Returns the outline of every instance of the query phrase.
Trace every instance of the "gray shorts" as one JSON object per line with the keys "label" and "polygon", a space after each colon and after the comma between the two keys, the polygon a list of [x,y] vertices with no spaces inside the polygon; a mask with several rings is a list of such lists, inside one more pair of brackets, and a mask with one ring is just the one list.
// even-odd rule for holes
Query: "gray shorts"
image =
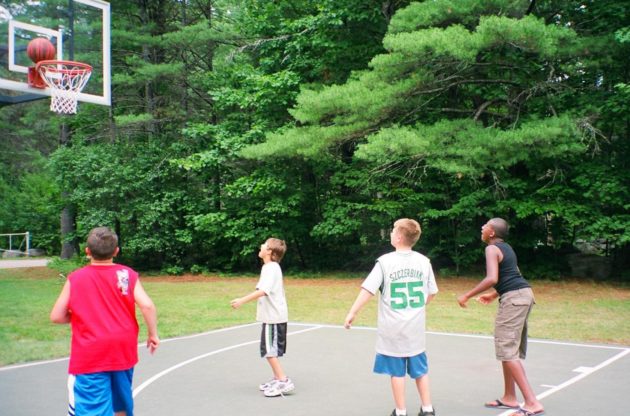
{"label": "gray shorts", "polygon": [[510,291],[501,295],[499,302],[500,302],[495,322],[495,330],[494,337],[496,358],[501,361],[511,361],[525,358],[527,349],[527,325],[528,317],[534,303],[534,298],[532,288],[523,288],[516,290]]}

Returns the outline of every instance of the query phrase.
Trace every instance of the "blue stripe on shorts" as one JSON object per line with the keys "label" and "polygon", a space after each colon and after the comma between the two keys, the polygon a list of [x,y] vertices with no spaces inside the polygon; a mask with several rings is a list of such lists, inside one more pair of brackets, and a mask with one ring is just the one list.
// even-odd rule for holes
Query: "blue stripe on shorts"
{"label": "blue stripe on shorts", "polygon": [[407,374],[414,379],[421,377],[428,373],[428,360],[425,352],[411,357],[394,357],[376,353],[373,372],[376,373],[389,375],[395,377],[403,377]]}

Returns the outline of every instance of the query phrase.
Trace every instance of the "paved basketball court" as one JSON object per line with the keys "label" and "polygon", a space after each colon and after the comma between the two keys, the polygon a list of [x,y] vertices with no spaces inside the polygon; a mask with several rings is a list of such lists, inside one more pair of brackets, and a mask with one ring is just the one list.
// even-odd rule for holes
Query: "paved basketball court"
{"label": "paved basketball court", "polygon": [[[354,328],[346,331],[343,327],[289,323],[288,354],[282,358],[283,366],[296,385],[296,391],[284,397],[266,399],[257,389],[258,384],[270,378],[268,363],[258,356],[259,324],[253,324],[212,331],[194,336],[164,340],[156,355],[151,356],[141,347],[140,363],[136,368],[134,387],[137,415],[168,416],[249,414],[262,416],[269,415],[389,415],[393,407],[388,378],[371,373],[376,332],[373,328]],[[530,340],[529,357],[525,363],[529,378],[538,396],[546,407],[547,415],[591,414],[613,416],[630,414],[630,347],[625,347]],[[433,400],[439,416],[505,416],[511,411],[484,409],[483,402],[499,396],[502,390],[502,378],[499,364],[494,359],[492,337],[436,333],[428,333],[428,350]],[[0,368],[0,414],[16,416],[63,415],[67,409],[66,379],[67,359]],[[408,384],[408,407],[410,415],[416,415],[419,403],[412,380]]]}

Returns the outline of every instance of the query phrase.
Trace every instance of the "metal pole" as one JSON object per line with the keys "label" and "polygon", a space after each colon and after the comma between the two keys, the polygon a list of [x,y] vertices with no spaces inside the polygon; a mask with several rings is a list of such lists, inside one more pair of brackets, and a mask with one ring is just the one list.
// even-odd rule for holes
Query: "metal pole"
{"label": "metal pole", "polygon": [[30,256],[30,232],[26,232],[26,255],[27,257]]}

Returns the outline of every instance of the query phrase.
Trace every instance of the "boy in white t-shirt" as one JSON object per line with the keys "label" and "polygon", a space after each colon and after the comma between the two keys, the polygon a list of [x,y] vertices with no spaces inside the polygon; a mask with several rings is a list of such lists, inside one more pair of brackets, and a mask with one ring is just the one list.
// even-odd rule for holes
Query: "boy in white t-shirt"
{"label": "boy in white t-shirt", "polygon": [[390,375],[394,401],[396,406],[391,416],[407,415],[405,399],[405,375],[407,374],[415,380],[421,403],[420,416],[435,416],[435,411],[432,405],[429,387],[428,366],[426,354],[425,313],[425,306],[431,301],[438,291],[430,261],[426,256],[412,250],[421,233],[420,224],[415,220],[403,218],[396,221],[390,237],[391,244],[396,250],[378,258],[373,269],[363,283],[359,294],[346,317],[344,325],[349,330],[357,314],[362,308],[378,291],[380,295],[378,314],[376,353],[374,368],[375,373]]}
{"label": "boy in white t-shirt", "polygon": [[286,243],[282,240],[270,237],[261,247],[258,255],[263,261],[260,277],[255,291],[243,297],[231,300],[231,306],[235,309],[246,303],[257,299],[257,309],[256,320],[262,323],[262,327],[260,347],[261,357],[266,358],[273,372],[273,378],[267,382],[260,384],[259,388],[266,397],[274,397],[283,395],[295,389],[294,383],[286,376],[278,359],[286,352],[286,347],[288,311],[283,284],[283,275],[279,263],[287,250]]}

